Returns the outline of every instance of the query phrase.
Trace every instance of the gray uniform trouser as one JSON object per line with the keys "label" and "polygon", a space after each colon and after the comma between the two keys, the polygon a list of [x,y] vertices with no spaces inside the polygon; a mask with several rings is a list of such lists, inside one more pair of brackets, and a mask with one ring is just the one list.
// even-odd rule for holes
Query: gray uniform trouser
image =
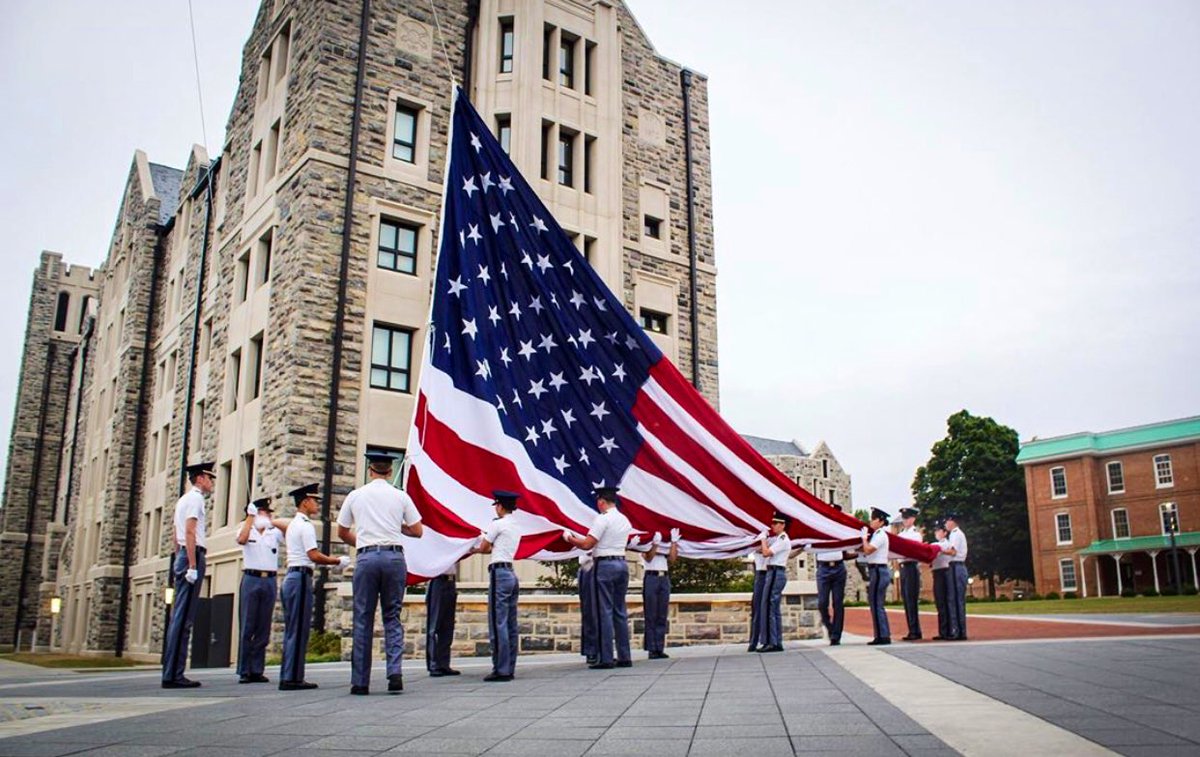
{"label": "gray uniform trouser", "polygon": [[668,612],[671,589],[670,575],[664,572],[660,574],[652,573],[645,573],[643,580],[644,639],[644,649],[648,652],[663,652],[668,628]]}
{"label": "gray uniform trouser", "polygon": [[754,575],[750,615],[750,629],[749,646],[756,647],[760,644],[765,644],[766,637],[762,627],[762,615],[760,608],[766,570],[756,570]]}
{"label": "gray uniform trouser", "polygon": [[891,571],[887,565],[869,564],[868,600],[871,612],[875,639],[890,639],[890,629],[885,607],[887,589],[891,583]]}
{"label": "gray uniform trouser", "polygon": [[513,569],[507,566],[489,567],[489,584],[488,607],[489,633],[493,672],[499,675],[513,675],[518,652],[519,632],[517,615],[519,594],[519,582]]}
{"label": "gray uniform trouser", "polygon": [[454,633],[457,592],[455,576],[449,575],[441,575],[433,578],[427,584],[425,600],[426,606],[426,658],[427,670],[431,672],[450,668],[452,642]]}
{"label": "gray uniform trouser", "polygon": [[[827,630],[831,641],[839,641],[842,635],[844,623],[844,597],[847,574],[844,562],[830,562],[817,560],[816,580],[818,593],[818,610],[823,623]],[[829,608],[832,602],[832,614]]]}
{"label": "gray uniform trouser", "polygon": [[765,572],[759,605],[760,643],[764,643],[769,646],[782,646],[782,615],[781,610],[782,596],[787,580],[786,569],[781,566],[770,566]]}
{"label": "gray uniform trouser", "polygon": [[626,596],[628,588],[628,567],[623,556],[616,558],[597,558],[595,568],[597,581],[599,641],[598,659],[601,664],[611,664],[614,660],[614,643],[616,650],[616,661],[622,662],[631,661],[630,638],[626,605]]}
{"label": "gray uniform trouser", "polygon": [[948,603],[949,584],[951,572],[949,568],[933,569],[933,594],[938,617],[938,635],[944,639],[952,637],[950,614]]}
{"label": "gray uniform trouser", "polygon": [[581,622],[581,653],[588,658],[596,658],[598,654],[598,631],[596,572],[594,566],[578,571],[578,579],[580,598]]}
{"label": "gray uniform trouser", "polygon": [[400,615],[408,575],[403,551],[372,551],[358,553],[352,582],[353,592],[353,605],[352,686],[369,687],[376,608],[381,606],[384,625],[386,670],[389,677],[402,674],[403,632]]}
{"label": "gray uniform trouser", "polygon": [[951,591],[948,602],[950,613],[951,633],[953,637],[967,637],[967,631],[965,605],[968,582],[968,576],[964,561],[952,561],[950,565],[951,574],[949,582]]}
{"label": "gray uniform trouser", "polygon": [[198,593],[203,585],[206,567],[205,548],[197,546],[195,550],[198,576],[194,583],[187,582],[185,576],[188,566],[186,550],[183,546],[178,548],[172,569],[175,593],[171,619],[165,641],[163,659],[162,681],[167,682],[182,680],[184,676],[191,633],[198,604]]}
{"label": "gray uniform trouser", "polygon": [[283,582],[281,596],[284,611],[285,629],[280,678],[281,682],[298,683],[304,681],[306,651],[311,630],[314,599],[311,569],[290,569]]}
{"label": "gray uniform trouser", "polygon": [[266,651],[270,641],[277,588],[276,576],[262,577],[243,573],[239,595],[240,640],[239,644],[237,670],[238,676],[263,675]]}
{"label": "gray uniform trouser", "polygon": [[901,593],[905,611],[909,636],[922,636],[918,609],[921,584],[921,577],[918,563],[914,561],[901,561]]}

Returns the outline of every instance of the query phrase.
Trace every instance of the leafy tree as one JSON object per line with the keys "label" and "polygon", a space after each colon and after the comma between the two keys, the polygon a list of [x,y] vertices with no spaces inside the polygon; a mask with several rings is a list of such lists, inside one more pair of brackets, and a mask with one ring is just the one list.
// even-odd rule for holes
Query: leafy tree
{"label": "leafy tree", "polygon": [[968,566],[970,573],[987,577],[989,595],[994,597],[996,580],[1033,579],[1029,525],[1023,472],[1015,461],[1019,448],[1018,436],[1015,430],[998,423],[990,417],[974,416],[964,409],[948,418],[948,435],[933,445],[929,462],[917,469],[912,485],[914,501],[926,523],[941,519],[946,513],[957,512],[969,540]]}
{"label": "leafy tree", "polygon": [[579,562],[576,558],[560,561],[540,561],[540,564],[553,570],[553,574],[541,576],[537,579],[537,584],[542,587],[553,589],[563,594],[573,594],[578,593],[578,582]]}
{"label": "leafy tree", "polygon": [[737,558],[719,560],[679,558],[671,565],[670,572],[673,593],[698,593],[742,591],[748,571],[744,560]]}
{"label": "leafy tree", "polygon": [[869,522],[870,516],[870,512],[866,509],[857,509],[853,512],[853,516],[859,520],[865,523]]}

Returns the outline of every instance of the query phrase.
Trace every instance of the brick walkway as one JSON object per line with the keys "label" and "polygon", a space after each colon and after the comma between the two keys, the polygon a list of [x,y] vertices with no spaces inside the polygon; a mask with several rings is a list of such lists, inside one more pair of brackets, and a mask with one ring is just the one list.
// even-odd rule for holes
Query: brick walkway
{"label": "brick walkway", "polygon": [[[1020,618],[968,615],[968,634],[971,641],[997,641],[1031,639],[1082,638],[1200,634],[1200,617],[1195,625],[1166,624],[1153,626],[1064,621],[1059,619],[1040,619],[1036,616],[1025,616]],[[846,608],[845,632],[871,638],[873,631],[868,608]],[[897,641],[908,632],[903,610],[889,609],[888,614],[893,641]],[[924,638],[921,643],[927,643],[937,632],[936,613],[921,612],[921,622]]]}

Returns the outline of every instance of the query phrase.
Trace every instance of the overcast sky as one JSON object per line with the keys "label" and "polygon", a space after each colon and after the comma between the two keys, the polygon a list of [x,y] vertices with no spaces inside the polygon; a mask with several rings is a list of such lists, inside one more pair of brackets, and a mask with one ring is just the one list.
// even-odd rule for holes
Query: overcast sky
{"label": "overcast sky", "polygon": [[[735,14],[728,0],[628,0],[659,52],[709,76],[719,287],[721,396],[723,415],[741,432],[829,445],[853,477],[855,505],[906,503],[913,474],[945,431],[945,417],[963,407],[1016,428],[1022,438],[1115,428],[1200,413],[1200,4],[1193,2],[748,2]],[[0,143],[6,147],[0,198],[7,275],[0,278],[0,350],[0,428],[9,431],[32,272],[42,249],[61,251],[69,261],[96,266],[105,256],[134,148],[146,149],[151,160],[182,167],[191,144],[202,142],[185,0],[124,0],[120,2],[6,2],[0,22]],[[199,0],[195,5],[209,148],[220,145],[239,74],[241,50],[259,3],[249,0]]]}

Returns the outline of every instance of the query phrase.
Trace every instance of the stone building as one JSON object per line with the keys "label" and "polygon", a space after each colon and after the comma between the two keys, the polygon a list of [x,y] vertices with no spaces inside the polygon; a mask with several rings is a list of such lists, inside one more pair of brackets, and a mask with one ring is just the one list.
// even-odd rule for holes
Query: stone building
{"label": "stone building", "polygon": [[[220,479],[209,503],[209,562],[197,635],[213,642],[198,651],[200,663],[221,664],[236,655],[232,634],[241,564],[233,534],[249,498],[280,495],[302,482],[321,481],[329,492],[324,534],[345,494],[366,478],[361,456],[369,447],[403,451],[409,429],[432,280],[453,81],[457,79],[581,251],[662,348],[716,405],[718,394],[715,270],[706,79],[660,56],[619,0],[434,0],[433,5],[392,0],[264,0],[244,49],[240,83],[218,157],[194,146],[182,171],[160,166],[135,153],[108,257],[92,282],[99,307],[51,394],[66,398],[67,376],[79,376],[77,420],[61,435],[63,408],[37,414],[47,304],[36,279],[5,503],[5,550],[19,558],[26,540],[62,542],[44,555],[31,548],[29,591],[62,598],[62,616],[26,611],[21,624],[55,630],[56,646],[73,652],[157,658],[167,609],[173,506],[184,486],[183,463],[215,459]],[[43,457],[40,487],[59,481],[58,499],[33,494],[25,448],[39,441],[56,452]],[[333,575],[318,606],[318,624],[338,601]],[[467,562],[462,578],[482,582],[486,574],[478,562]],[[30,503],[41,509],[28,529],[15,512]],[[13,626],[12,602],[4,600],[2,622]]]}

